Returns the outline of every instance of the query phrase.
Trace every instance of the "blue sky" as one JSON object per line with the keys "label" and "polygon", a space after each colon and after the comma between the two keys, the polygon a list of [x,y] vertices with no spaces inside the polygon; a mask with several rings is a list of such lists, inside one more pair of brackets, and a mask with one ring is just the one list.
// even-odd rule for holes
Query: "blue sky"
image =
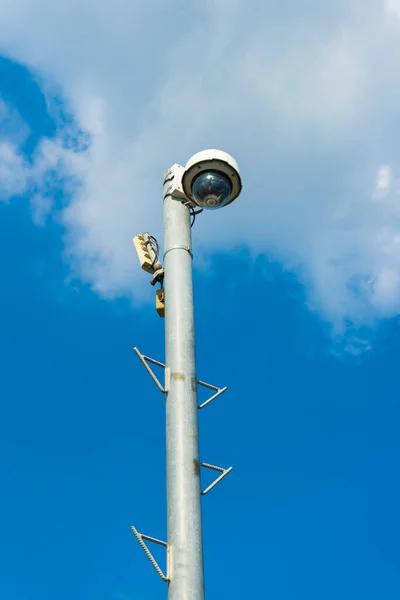
{"label": "blue sky", "polygon": [[[0,96],[0,257],[3,286],[0,296],[1,386],[3,405],[0,440],[1,494],[0,596],[12,600],[88,600],[153,600],[167,593],[130,532],[131,525],[150,535],[165,539],[165,444],[163,399],[131,350],[135,347],[163,361],[163,323],[155,312],[148,278],[138,270],[130,237],[146,228],[161,237],[161,190],[163,169],[205,147],[216,146],[236,155],[243,172],[244,190],[238,203],[220,212],[198,216],[194,230],[198,377],[229,390],[200,415],[201,459],[235,469],[203,502],[207,598],[342,599],[398,599],[400,591],[399,461],[397,372],[399,343],[397,127],[395,104],[397,85],[390,74],[398,62],[397,40],[400,10],[395,1],[379,4],[337,1],[330,9],[314,11],[311,1],[255,4],[251,15],[239,0],[232,2],[228,18],[223,0],[210,1],[190,9],[173,1],[174,12],[118,1],[118,16],[103,5],[71,2],[50,7],[42,0],[40,17],[23,1],[0,0],[5,30],[1,23]],[[166,25],[193,23],[177,41],[151,47],[160,32],[153,16],[156,9]],[[237,66],[238,87],[228,88],[231,57]],[[201,55],[199,44],[206,25],[209,43]],[[93,39],[104,40],[94,52]],[[196,58],[199,69],[186,68]],[[139,57],[147,55],[146,69]]]}

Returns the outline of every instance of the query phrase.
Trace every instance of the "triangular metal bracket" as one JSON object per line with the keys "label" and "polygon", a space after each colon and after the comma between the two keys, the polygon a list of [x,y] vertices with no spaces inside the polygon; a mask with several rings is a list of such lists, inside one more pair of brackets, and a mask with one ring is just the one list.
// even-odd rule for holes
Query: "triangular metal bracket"
{"label": "triangular metal bracket", "polygon": [[205,468],[219,472],[221,475],[216,478],[213,483],[210,484],[205,490],[201,492],[202,496],[207,494],[223,479],[233,470],[233,466],[226,469],[206,463],[201,462],[200,465],[201,466]]}
{"label": "triangular metal bracket", "polygon": [[[164,582],[169,582],[170,580],[169,574],[170,570],[170,546],[165,542],[149,536],[139,533],[133,525],[131,529],[138,542],[153,566],[160,577]],[[153,556],[151,552],[146,544],[144,540],[166,547],[166,575],[162,570]]]}
{"label": "triangular metal bracket", "polygon": [[227,387],[219,388],[218,387],[199,380],[198,379],[197,384],[209,389],[214,390],[216,393],[210,397],[210,398],[198,406],[198,409],[201,409],[205,407],[221,395],[228,389]]}
{"label": "triangular metal bracket", "polygon": [[[135,346],[134,350],[141,362],[160,391],[165,394],[168,390],[168,369],[166,365],[147,356],[142,354]],[[161,384],[159,380],[151,368],[148,363],[150,363],[163,368],[165,372],[165,387]]]}

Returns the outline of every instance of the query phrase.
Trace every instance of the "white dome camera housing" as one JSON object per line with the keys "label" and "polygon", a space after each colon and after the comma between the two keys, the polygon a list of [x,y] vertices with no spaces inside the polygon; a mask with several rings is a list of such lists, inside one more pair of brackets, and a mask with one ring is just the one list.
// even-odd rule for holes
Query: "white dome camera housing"
{"label": "white dome camera housing", "polygon": [[211,209],[217,209],[227,205],[234,201],[241,192],[242,186],[238,165],[234,158],[225,152],[215,149],[208,149],[200,152],[191,157],[187,163],[185,169],[182,179],[182,185],[184,193],[188,199],[200,208]]}

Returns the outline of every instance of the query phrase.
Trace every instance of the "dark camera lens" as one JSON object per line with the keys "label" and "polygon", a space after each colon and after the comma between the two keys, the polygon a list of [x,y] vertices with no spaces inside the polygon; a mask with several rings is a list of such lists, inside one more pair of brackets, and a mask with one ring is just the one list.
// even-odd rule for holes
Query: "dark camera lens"
{"label": "dark camera lens", "polygon": [[217,209],[222,207],[229,201],[231,194],[231,184],[229,178],[224,173],[217,171],[208,171],[200,174],[196,177],[192,185],[192,195],[197,205],[203,208],[210,209]]}

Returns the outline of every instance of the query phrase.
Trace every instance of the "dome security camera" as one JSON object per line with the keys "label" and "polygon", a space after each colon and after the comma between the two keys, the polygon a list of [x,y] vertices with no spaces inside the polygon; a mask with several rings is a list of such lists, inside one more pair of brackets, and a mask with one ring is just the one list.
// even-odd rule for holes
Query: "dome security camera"
{"label": "dome security camera", "polygon": [[191,157],[187,163],[182,178],[182,186],[185,196],[198,207],[208,209],[217,209],[227,205],[234,201],[241,192],[242,186],[238,165],[234,158],[228,154],[222,151],[214,149],[208,149],[200,152]]}

